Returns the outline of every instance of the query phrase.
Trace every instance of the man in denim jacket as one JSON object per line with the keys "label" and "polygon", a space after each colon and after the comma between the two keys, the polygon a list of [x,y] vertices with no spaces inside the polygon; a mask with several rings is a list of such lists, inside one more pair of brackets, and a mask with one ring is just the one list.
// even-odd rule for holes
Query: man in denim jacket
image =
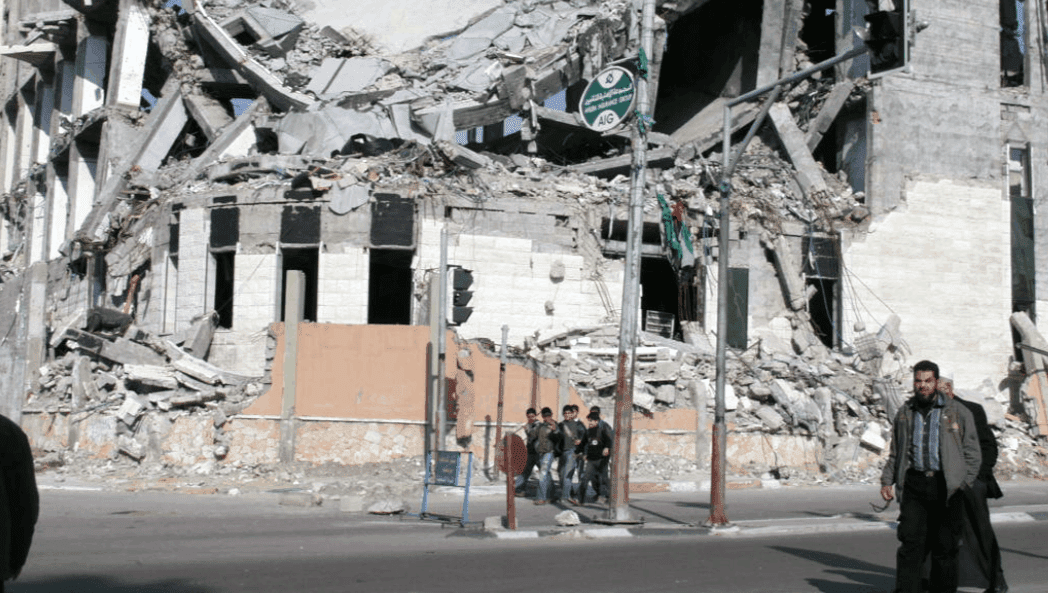
{"label": "man in denim jacket", "polygon": [[963,495],[960,491],[971,487],[979,472],[981,457],[978,435],[972,414],[968,409],[938,391],[939,370],[937,364],[924,360],[914,366],[914,395],[900,409],[895,417],[890,452],[881,477],[881,496],[886,500],[894,499],[893,489],[898,491],[901,508],[897,533],[900,544],[897,553],[896,593],[921,593],[921,574],[924,561],[930,551],[934,561],[930,584],[932,593],[955,593],[957,588],[957,554],[963,515]]}

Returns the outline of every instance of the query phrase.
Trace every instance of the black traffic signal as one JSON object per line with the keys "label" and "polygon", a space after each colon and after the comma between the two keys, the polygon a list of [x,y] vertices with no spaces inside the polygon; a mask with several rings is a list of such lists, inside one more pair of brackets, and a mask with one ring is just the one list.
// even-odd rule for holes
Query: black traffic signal
{"label": "black traffic signal", "polygon": [[909,39],[907,7],[909,0],[895,0],[896,8],[892,10],[879,11],[868,14],[864,18],[867,24],[865,42],[869,50],[870,70],[871,77],[885,74],[905,68],[909,60]]}
{"label": "black traffic signal", "polygon": [[450,325],[460,325],[466,322],[472,314],[473,309],[467,306],[473,296],[473,292],[468,290],[473,282],[473,276],[471,270],[460,268],[452,268],[452,289],[453,289],[449,319]]}

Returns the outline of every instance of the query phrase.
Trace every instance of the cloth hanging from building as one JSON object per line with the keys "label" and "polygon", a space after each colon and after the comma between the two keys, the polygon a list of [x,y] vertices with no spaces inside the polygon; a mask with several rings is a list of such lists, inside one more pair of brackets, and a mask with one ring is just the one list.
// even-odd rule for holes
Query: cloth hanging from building
{"label": "cloth hanging from building", "polygon": [[675,203],[672,208],[662,194],[656,194],[662,211],[662,219],[666,244],[669,248],[668,258],[679,279],[684,280],[690,279],[694,274],[696,260],[692,243],[690,230],[684,222],[684,205],[680,202]]}

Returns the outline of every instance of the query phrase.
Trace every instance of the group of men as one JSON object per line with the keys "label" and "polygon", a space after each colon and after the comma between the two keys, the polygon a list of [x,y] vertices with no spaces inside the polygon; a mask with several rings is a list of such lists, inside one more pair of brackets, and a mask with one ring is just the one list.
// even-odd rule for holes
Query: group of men
{"label": "group of men", "polygon": [[[914,395],[899,410],[894,420],[890,451],[881,478],[881,497],[888,502],[899,496],[900,508],[895,593],[955,593],[958,586],[958,551],[961,540],[987,585],[986,593],[1005,593],[1009,590],[1002,571],[1000,551],[990,521],[987,499],[1003,496],[992,472],[999,451],[982,406],[954,396],[952,379],[940,377],[939,366],[924,359],[914,366]],[[926,565],[930,554],[930,570]]]}
{"label": "group of men", "polygon": [[[541,409],[541,420],[533,407],[526,410],[527,422],[523,427],[527,449],[527,459],[524,471],[516,479],[517,496],[524,496],[528,481],[536,465],[539,469],[539,482],[534,504],[539,505],[564,499],[575,505],[585,504],[587,493],[592,489],[598,502],[602,499],[607,500],[609,489],[609,461],[614,438],[614,429],[600,417],[600,408],[596,406],[590,408],[584,422],[578,419],[579,409],[578,405],[565,405],[562,410],[562,419],[559,423],[554,420],[552,410],[547,407]],[[553,489],[553,463],[557,460],[560,483],[559,495],[555,495]],[[573,482],[578,475],[579,483]]]}

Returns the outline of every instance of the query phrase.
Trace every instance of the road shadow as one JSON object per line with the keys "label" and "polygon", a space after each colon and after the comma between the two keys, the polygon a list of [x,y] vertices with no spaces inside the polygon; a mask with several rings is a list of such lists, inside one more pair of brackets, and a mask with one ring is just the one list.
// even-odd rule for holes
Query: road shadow
{"label": "road shadow", "polygon": [[822,593],[878,593],[891,590],[894,585],[894,569],[841,554],[784,546],[769,546],[772,549],[822,564],[830,568],[823,571],[853,581],[844,583],[821,578],[809,578],[805,580]]}
{"label": "road shadow", "polygon": [[629,508],[646,513],[667,522],[682,525],[690,525],[691,523],[656,512],[633,503],[629,503]]}
{"label": "road shadow", "polygon": [[1000,550],[1002,553],[1006,552],[1014,554],[1021,555],[1033,558],[1044,559],[1048,560],[1048,556],[1035,554],[1021,550],[1017,549],[1001,547]]}
{"label": "road shadow", "polygon": [[41,579],[29,579],[4,583],[6,593],[68,593],[74,591],[78,593],[141,593],[147,591],[151,593],[213,593],[217,590],[178,579],[173,579],[151,582],[127,583],[115,578],[93,575],[70,575]]}

